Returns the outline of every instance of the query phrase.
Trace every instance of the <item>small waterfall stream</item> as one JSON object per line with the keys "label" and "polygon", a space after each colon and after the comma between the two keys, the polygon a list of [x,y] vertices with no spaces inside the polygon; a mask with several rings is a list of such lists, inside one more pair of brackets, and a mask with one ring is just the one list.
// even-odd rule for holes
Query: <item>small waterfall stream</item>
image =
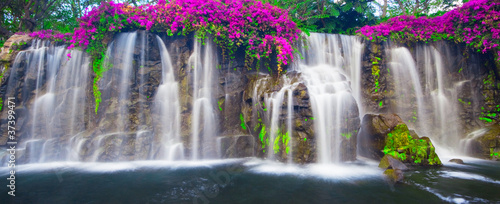
{"label": "small waterfall stream", "polygon": [[217,64],[213,41],[207,38],[204,43],[203,43],[195,39],[193,53],[189,58],[189,62],[188,66],[192,69],[193,97],[192,126],[191,154],[192,160],[196,160],[206,158],[214,158],[216,155],[216,139],[217,123],[215,115],[215,102],[213,89],[216,75],[215,68]]}
{"label": "small waterfall stream", "polygon": [[[303,79],[309,91],[314,118],[315,129],[315,133],[318,138],[318,162],[323,163],[338,163],[342,161],[341,145],[344,137],[348,140],[352,133],[348,131],[349,127],[344,127],[347,115],[344,111],[348,108],[350,103],[354,101],[353,96],[361,97],[360,90],[360,72],[355,70],[360,70],[360,63],[354,61],[361,59],[361,45],[355,37],[351,37],[335,35],[317,34],[312,34],[307,38],[307,42],[310,49],[302,55],[307,57],[302,64],[299,64]],[[357,93],[352,95],[351,83],[355,85]],[[347,46],[342,50],[341,45]],[[348,76],[351,74],[355,76]]]}
{"label": "small waterfall stream", "polygon": [[163,41],[160,37],[156,36],[159,45],[162,65],[162,82],[158,88],[155,100],[158,107],[157,108],[160,113],[161,130],[162,134],[160,145],[161,152],[159,158],[168,160],[183,159],[184,157],[184,147],[181,141],[180,137],[181,121],[178,83],[175,79],[174,72],[171,59]]}

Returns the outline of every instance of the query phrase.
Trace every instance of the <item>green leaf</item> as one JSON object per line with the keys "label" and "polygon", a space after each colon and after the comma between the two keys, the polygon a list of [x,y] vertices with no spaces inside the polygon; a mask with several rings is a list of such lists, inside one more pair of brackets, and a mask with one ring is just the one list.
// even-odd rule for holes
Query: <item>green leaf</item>
{"label": "green leaf", "polygon": [[359,13],[364,13],[363,10],[364,9],[360,6],[356,7],[355,6],[355,10]]}
{"label": "green leaf", "polygon": [[352,6],[352,3],[350,2],[348,3],[347,3],[341,7],[342,11],[345,12],[349,10],[351,10]]}
{"label": "green leaf", "polygon": [[340,13],[336,8],[332,8],[331,14],[336,17],[337,17],[341,14]]}

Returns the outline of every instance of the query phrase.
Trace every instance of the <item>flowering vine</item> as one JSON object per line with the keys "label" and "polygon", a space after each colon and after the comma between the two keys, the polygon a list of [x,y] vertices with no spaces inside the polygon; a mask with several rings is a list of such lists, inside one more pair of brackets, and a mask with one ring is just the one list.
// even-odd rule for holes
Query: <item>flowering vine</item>
{"label": "flowering vine", "polygon": [[293,61],[293,50],[292,45],[298,38],[300,31],[296,25],[289,17],[287,11],[266,3],[254,0],[173,0],[169,2],[165,0],[159,0],[157,4],[147,4],[139,6],[133,6],[126,3],[116,3],[112,1],[103,2],[98,6],[86,11],[85,15],[78,19],[79,27],[75,29],[73,33],[67,34],[52,33],[52,31],[40,31],[33,33],[34,37],[45,39],[60,39],[71,44],[68,49],[79,47],[91,54],[95,75],[93,88],[96,105],[95,111],[97,112],[101,98],[97,83],[109,66],[102,65],[105,57],[107,39],[111,39],[114,33],[125,30],[140,29],[150,30],[154,32],[165,32],[169,35],[185,35],[192,32],[196,32],[196,37],[203,39],[210,33],[216,43],[232,57],[235,50],[239,47],[245,48],[246,58],[260,59],[262,57],[269,57],[275,50],[278,63],[278,71],[281,71],[281,66]]}
{"label": "flowering vine", "polygon": [[384,40],[388,37],[405,41],[422,41],[424,42],[442,40],[452,40],[458,43],[464,43],[480,52],[485,53],[491,50],[499,61],[500,50],[497,49],[500,44],[500,0],[472,0],[448,12],[443,15],[432,18],[425,17],[401,16],[392,18],[385,22],[378,25],[370,26],[364,26],[356,32],[369,40],[379,39]]}

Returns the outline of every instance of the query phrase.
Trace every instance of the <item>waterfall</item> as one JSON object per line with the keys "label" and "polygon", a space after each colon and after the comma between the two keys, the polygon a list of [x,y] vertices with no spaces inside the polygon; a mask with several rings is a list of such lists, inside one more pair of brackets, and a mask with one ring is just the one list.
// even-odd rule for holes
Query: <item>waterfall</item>
{"label": "waterfall", "polygon": [[217,123],[215,115],[215,99],[213,90],[216,82],[215,68],[217,63],[213,42],[209,39],[205,39],[204,46],[199,40],[195,39],[193,52],[189,58],[188,66],[192,69],[192,73],[193,93],[192,92],[193,101],[191,135],[191,156],[192,160],[196,160],[206,158],[213,158],[217,155],[215,150],[216,146],[215,141],[216,139]]}
{"label": "waterfall", "polygon": [[102,65],[103,69],[111,69],[105,72],[99,82],[99,86],[102,91],[101,98],[110,100],[108,107],[100,107],[101,110],[109,111],[113,110],[115,114],[105,114],[103,120],[112,123],[102,132],[106,134],[99,135],[93,139],[93,149],[95,149],[91,158],[92,161],[101,161],[100,155],[106,150],[119,157],[123,151],[120,146],[119,142],[113,142],[113,145],[105,145],[112,141],[121,140],[121,138],[115,136],[127,137],[124,139],[130,139],[127,136],[133,128],[133,124],[130,123],[129,110],[132,106],[131,101],[132,94],[130,89],[131,85],[135,78],[133,70],[134,58],[134,52],[136,44],[137,32],[123,33],[118,35],[115,41],[109,44],[105,58]]}
{"label": "waterfall", "polygon": [[179,87],[178,83],[175,79],[174,72],[170,56],[166,47],[162,39],[158,36],[156,36],[160,51],[162,67],[162,81],[158,89],[155,100],[159,114],[160,112],[161,133],[162,135],[160,145],[161,152],[158,158],[169,160],[182,159],[184,158],[184,147],[180,139],[181,121],[179,95]]}
{"label": "waterfall", "polygon": [[393,77],[394,99],[398,105],[391,111],[398,113],[404,121],[406,123],[410,126],[417,121],[425,121],[426,115],[425,115],[423,98],[424,96],[422,89],[422,85],[415,62],[411,54],[407,48],[401,47],[393,48],[388,51],[389,53],[390,59],[388,71]]}
{"label": "waterfall", "polygon": [[427,136],[440,148],[436,148],[439,155],[447,155],[460,152],[459,141],[462,136],[462,131],[460,127],[461,122],[458,113],[458,93],[465,81],[460,81],[452,83],[448,80],[445,63],[443,61],[450,58],[450,56],[443,57],[441,51],[430,45],[417,46],[415,60],[407,48],[401,47],[397,47],[389,49],[390,63],[389,74],[391,74],[394,80],[393,85],[395,91],[394,95],[397,106],[391,110],[401,116],[401,118],[421,136]]}
{"label": "waterfall", "polygon": [[[289,163],[318,161],[323,164],[337,163],[355,159],[356,138],[360,115],[375,110],[398,114],[418,135],[430,137],[440,154],[464,152],[478,135],[473,133],[460,142],[469,127],[462,127],[464,117],[460,112],[464,107],[478,110],[481,105],[474,106],[479,97],[471,98],[468,104],[460,100],[469,86],[475,88],[476,79],[451,80],[463,77],[451,72],[453,56],[447,46],[421,44],[412,49],[388,44],[380,68],[384,71],[380,81],[387,92],[375,93],[363,92],[362,84],[370,83],[371,70],[362,64],[365,46],[361,38],[353,36],[311,33],[298,46],[301,56],[287,71],[276,76],[253,70],[233,70],[240,62],[222,71],[216,46],[212,39],[162,38],[147,31],[120,33],[108,44],[102,66],[105,71],[97,84],[102,98],[97,114],[93,110],[91,59],[85,52],[69,49],[55,42],[34,40],[29,48],[18,53],[1,87],[2,97],[14,96],[21,116],[18,122],[22,128],[18,151],[25,164],[58,161],[91,161],[164,160],[168,161],[213,159],[223,154],[222,148],[239,148],[254,153],[254,142],[260,140],[264,153],[258,152],[257,156]],[[371,98],[362,98],[375,95],[383,98],[383,105],[372,107]],[[224,155],[228,157],[240,157],[235,152],[227,151]],[[241,121],[242,129],[236,129]]]}
{"label": "waterfall", "polygon": [[[355,71],[360,69],[360,62],[356,62],[361,59],[361,42],[354,37],[341,36],[337,35],[319,34],[314,33],[306,39],[309,50],[302,54],[307,57],[302,64],[299,64],[299,69],[302,73],[302,77],[309,92],[314,119],[315,135],[317,139],[318,153],[318,163],[339,163],[346,156],[342,154],[341,146],[343,140],[349,140],[351,133],[345,123],[347,116],[345,112],[353,101],[353,95],[355,95],[359,101],[361,97],[360,82],[361,71]],[[357,94],[352,94],[351,84],[355,84]],[[340,37],[342,44],[338,42]],[[345,46],[341,49],[341,45]]]}
{"label": "waterfall", "polygon": [[[252,119],[254,127],[258,127],[265,128],[265,132],[270,136],[262,139],[266,144],[265,152],[268,159],[276,160],[276,154],[282,152],[286,153],[286,162],[293,163],[293,129],[294,111],[293,92],[299,83],[299,82],[292,83],[292,77],[288,77],[288,75],[281,76],[280,80],[283,84],[279,91],[271,92],[265,92],[269,86],[272,86],[275,79],[269,75],[257,80],[252,91]],[[263,117],[261,118],[260,111],[264,111]],[[259,103],[261,98],[263,98],[263,104]],[[280,151],[280,147],[284,149]],[[265,137],[263,134],[261,137]],[[284,105],[286,101],[286,106]],[[258,125],[259,123],[263,125]]]}
{"label": "waterfall", "polygon": [[[23,90],[21,96],[23,98],[16,100],[27,100],[32,89],[29,85],[34,83],[35,92],[31,106],[28,106],[31,114],[27,115],[23,120],[31,123],[30,135],[29,139],[21,143],[18,149],[18,153],[28,155],[28,160],[25,162],[33,163],[65,160],[69,158],[73,158],[74,152],[71,148],[71,144],[59,138],[67,137],[75,137],[80,132],[85,130],[85,125],[84,108],[86,103],[85,94],[87,82],[88,62],[88,58],[83,52],[75,50],[71,51],[67,50],[65,46],[57,46],[46,41],[34,40],[31,47],[17,55],[10,73],[8,81],[6,95],[16,96],[16,90],[20,85],[18,80],[23,77],[25,86],[21,86]],[[65,56],[69,53],[73,56],[69,59]],[[24,73],[20,72],[24,68]]]}

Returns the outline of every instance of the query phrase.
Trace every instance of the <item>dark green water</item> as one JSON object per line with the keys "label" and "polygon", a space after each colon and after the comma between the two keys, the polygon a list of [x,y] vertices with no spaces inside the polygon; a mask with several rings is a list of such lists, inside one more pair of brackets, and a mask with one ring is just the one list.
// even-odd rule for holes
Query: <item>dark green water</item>
{"label": "dark green water", "polygon": [[[466,161],[466,165],[451,164],[447,163],[444,167],[436,169],[422,169],[406,172],[404,183],[393,185],[387,182],[382,175],[382,170],[376,168],[376,164],[360,162],[338,166],[317,165],[301,166],[294,166],[249,159],[245,160],[206,161],[200,162],[162,162],[154,161],[119,163],[49,163],[18,166],[16,176],[16,197],[7,196],[7,187],[3,188],[0,195],[0,203],[450,203],[500,203],[500,162],[474,160]],[[0,168],[1,178],[7,178],[7,168]]]}

